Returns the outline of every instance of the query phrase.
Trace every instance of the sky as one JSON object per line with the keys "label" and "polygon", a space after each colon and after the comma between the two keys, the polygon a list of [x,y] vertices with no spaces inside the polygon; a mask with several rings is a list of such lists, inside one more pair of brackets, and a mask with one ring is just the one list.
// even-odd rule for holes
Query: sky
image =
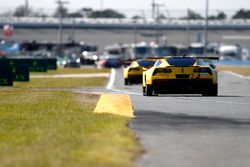
{"label": "sky", "polygon": [[[100,9],[102,5],[104,7],[103,8],[126,9],[150,9],[150,5],[152,2],[152,0],[66,0],[70,3],[66,5],[66,6],[71,9],[78,9],[84,7],[90,7],[96,9]],[[204,9],[205,1],[206,0],[155,0],[156,2],[160,4],[164,4],[166,9],[172,10],[179,9],[183,10],[188,8],[193,9]],[[243,8],[250,8],[250,1],[248,0],[210,0],[210,8],[213,9],[220,9],[233,10]],[[37,8],[43,8],[52,9],[56,7],[56,3],[54,2],[57,0],[29,0],[30,7],[31,6]],[[0,8],[14,8],[19,5],[24,4],[25,0],[0,0]]]}

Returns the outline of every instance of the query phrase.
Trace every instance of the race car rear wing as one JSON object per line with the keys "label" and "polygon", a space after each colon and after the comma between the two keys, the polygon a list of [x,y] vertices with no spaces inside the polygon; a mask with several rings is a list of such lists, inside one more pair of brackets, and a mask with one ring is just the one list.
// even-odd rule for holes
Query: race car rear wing
{"label": "race car rear wing", "polygon": [[149,60],[153,60],[164,59],[166,57],[147,57],[144,59]]}
{"label": "race car rear wing", "polygon": [[219,60],[219,57],[217,56],[167,56],[164,58],[190,58],[197,59],[212,60]]}
{"label": "race car rear wing", "polygon": [[217,56],[190,56],[190,58],[198,59],[202,59],[213,60],[219,60],[219,57]]}

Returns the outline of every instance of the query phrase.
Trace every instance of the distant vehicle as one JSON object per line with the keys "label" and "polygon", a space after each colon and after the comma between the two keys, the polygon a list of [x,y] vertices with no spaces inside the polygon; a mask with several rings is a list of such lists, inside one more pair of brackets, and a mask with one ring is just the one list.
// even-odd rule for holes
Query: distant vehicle
{"label": "distant vehicle", "polygon": [[188,51],[189,55],[194,56],[204,56],[205,51],[205,47],[203,43],[192,43],[189,47]]}
{"label": "distant vehicle", "polygon": [[210,55],[216,55],[216,51],[217,51],[220,45],[220,43],[208,43],[206,47],[206,53]]}
{"label": "distant vehicle", "polygon": [[4,40],[0,41],[0,52],[4,52],[5,54],[9,54],[13,55],[11,54],[16,54],[20,53],[20,45],[17,43],[13,41],[7,41]]}
{"label": "distant vehicle", "polygon": [[82,55],[81,58],[81,63],[84,64],[94,64],[95,62],[98,58],[98,50],[97,46],[88,44],[80,43],[80,50]]}
{"label": "distant vehicle", "polygon": [[142,76],[143,70],[146,70],[152,67],[156,61],[156,59],[152,59],[148,58],[149,59],[141,59],[133,61],[130,66],[126,67],[124,70],[124,83],[125,85],[134,84],[134,83],[137,84],[142,83]]}
{"label": "distant vehicle", "polygon": [[120,68],[122,66],[122,62],[121,58],[116,55],[104,55],[106,56],[101,56],[99,60],[99,61],[96,62],[96,67],[99,68]]}
{"label": "distant vehicle", "polygon": [[208,65],[203,63],[203,59],[213,59],[208,57],[187,57],[181,56],[183,57],[169,57],[164,59],[160,59],[156,62],[154,66],[146,71],[143,72],[143,83],[142,85],[143,95],[148,96],[156,95],[161,94],[201,94],[204,96],[217,96],[218,90],[218,86],[217,71],[214,65]]}
{"label": "distant vehicle", "polygon": [[79,57],[78,58],[76,54],[72,54],[68,60],[67,60],[65,65],[63,66],[66,67],[71,67],[80,68],[81,64],[80,62],[80,58]]}
{"label": "distant vehicle", "polygon": [[240,46],[236,45],[223,45],[219,47],[217,51],[217,55],[218,54],[220,60],[234,60],[238,59],[238,60],[240,59],[241,61],[242,57],[242,48]]}
{"label": "distant vehicle", "polygon": [[108,54],[116,55],[120,57],[123,62],[123,64],[128,65],[134,60],[139,59],[143,59],[147,57],[152,57],[153,55],[153,47],[145,42],[140,42],[142,43],[138,43],[134,44],[135,43],[127,44],[118,44],[110,45],[105,47],[105,52]]}
{"label": "distant vehicle", "polygon": [[130,57],[132,60],[140,59],[144,59],[148,57],[152,57],[153,53],[153,49],[152,46],[151,46],[145,42],[143,42],[136,44],[132,44],[132,45],[130,53],[131,54]]}
{"label": "distant vehicle", "polygon": [[170,46],[156,46],[154,49],[155,55],[158,57],[171,56],[186,55],[188,52],[188,50],[186,46],[182,45],[172,45]]}

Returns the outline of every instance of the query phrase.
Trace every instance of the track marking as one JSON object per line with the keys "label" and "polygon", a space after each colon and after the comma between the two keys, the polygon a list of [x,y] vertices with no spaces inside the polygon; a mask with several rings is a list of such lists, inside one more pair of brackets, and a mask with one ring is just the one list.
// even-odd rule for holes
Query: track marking
{"label": "track marking", "polygon": [[133,109],[131,100],[129,95],[121,94],[102,94],[100,98],[94,111],[94,113],[106,113],[118,115],[127,117],[132,118],[134,117],[134,111]]}
{"label": "track marking", "polygon": [[115,92],[127,94],[134,95],[142,96],[142,94],[141,93],[137,93],[128,91],[121,90],[113,88],[111,89],[109,89]]}
{"label": "track marking", "polygon": [[224,73],[238,77],[242,79],[248,79],[249,81],[250,77],[244,76],[240,74],[229,71],[224,71]]}
{"label": "track marking", "polygon": [[115,69],[112,68],[111,71],[109,82],[106,88],[107,89],[109,90],[112,89],[113,85],[115,81],[115,77],[116,73]]}
{"label": "track marking", "polygon": [[113,88],[114,82],[115,82],[116,70],[112,68],[111,71],[109,82],[107,86],[106,85],[106,89],[111,90],[111,91],[125,94],[134,95],[141,95],[141,93],[137,93],[123,90],[121,90]]}

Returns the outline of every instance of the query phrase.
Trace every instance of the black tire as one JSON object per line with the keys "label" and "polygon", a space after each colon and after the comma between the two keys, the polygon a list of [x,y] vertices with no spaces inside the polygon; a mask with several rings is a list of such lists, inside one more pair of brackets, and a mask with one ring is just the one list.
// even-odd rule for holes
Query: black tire
{"label": "black tire", "polygon": [[152,86],[148,85],[146,85],[145,91],[145,95],[148,96],[152,96],[153,94]]}
{"label": "black tire", "polygon": [[218,84],[213,84],[201,95],[204,96],[217,96],[218,94]]}
{"label": "black tire", "polygon": [[143,96],[146,96],[146,88],[144,87],[142,87]]}
{"label": "black tire", "polygon": [[129,85],[129,83],[128,79],[124,79],[124,85]]}

